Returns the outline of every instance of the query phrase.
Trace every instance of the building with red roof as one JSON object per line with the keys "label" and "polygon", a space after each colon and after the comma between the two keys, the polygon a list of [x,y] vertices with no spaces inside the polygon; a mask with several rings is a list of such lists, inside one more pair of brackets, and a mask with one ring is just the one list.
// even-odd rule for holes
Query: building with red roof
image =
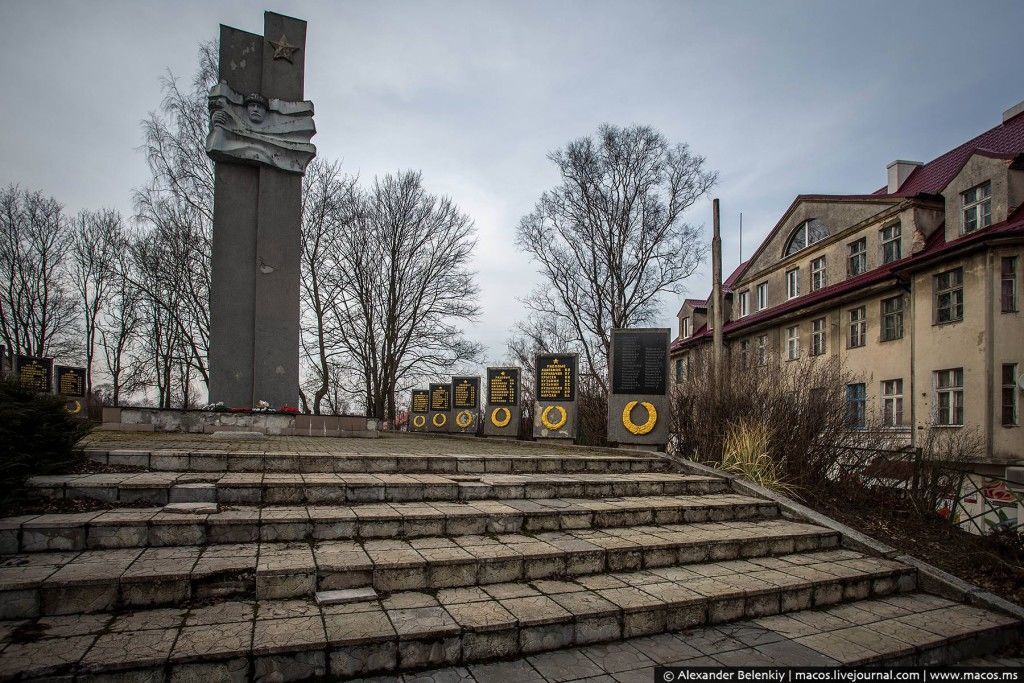
{"label": "building with red roof", "polygon": [[[1024,435],[1020,413],[1024,384],[1024,316],[1021,312],[1021,281],[1024,264],[1024,101],[1004,113],[1000,124],[926,163],[898,160],[887,165],[887,185],[869,194],[797,195],[749,260],[740,265],[724,283],[723,339],[733,372],[754,365],[805,363],[838,356],[855,379],[846,389],[850,419],[855,426],[881,425],[897,431],[914,446],[935,430],[974,430],[985,443],[983,462],[993,465],[1024,461]],[[684,382],[712,340],[713,300],[685,299],[678,314],[680,334],[672,346],[676,382]]]}

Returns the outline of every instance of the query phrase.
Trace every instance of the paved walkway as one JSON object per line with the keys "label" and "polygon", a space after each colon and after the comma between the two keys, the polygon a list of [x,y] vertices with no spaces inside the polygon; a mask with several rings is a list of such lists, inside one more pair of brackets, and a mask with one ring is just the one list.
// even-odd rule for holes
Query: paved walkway
{"label": "paved walkway", "polygon": [[100,433],[82,442],[82,453],[96,462],[137,471],[35,478],[29,482],[39,495],[105,501],[108,508],[85,513],[34,515],[0,520],[0,677],[159,680],[297,680],[385,675],[391,680],[650,681],[653,665],[945,663],[986,655],[1020,634],[1020,624],[1002,615],[928,595],[919,589],[916,571],[903,563],[842,547],[841,535],[826,527],[785,518],[775,503],[735,492],[726,478],[691,474],[655,454],[533,447],[471,439],[271,437],[252,441],[226,441],[202,435]]}

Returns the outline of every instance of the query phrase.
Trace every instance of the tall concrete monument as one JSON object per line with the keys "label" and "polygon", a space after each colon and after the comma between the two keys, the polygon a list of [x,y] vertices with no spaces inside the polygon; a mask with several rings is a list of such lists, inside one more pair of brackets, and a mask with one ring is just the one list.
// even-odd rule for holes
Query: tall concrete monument
{"label": "tall concrete monument", "polygon": [[300,236],[302,175],[317,151],[310,141],[315,132],[312,102],[303,101],[306,22],[266,11],[263,36],[221,25],[218,81],[209,94],[210,122],[206,153],[215,161],[215,187],[210,306],[210,401],[251,408],[259,401],[268,401],[275,408],[298,402]]}

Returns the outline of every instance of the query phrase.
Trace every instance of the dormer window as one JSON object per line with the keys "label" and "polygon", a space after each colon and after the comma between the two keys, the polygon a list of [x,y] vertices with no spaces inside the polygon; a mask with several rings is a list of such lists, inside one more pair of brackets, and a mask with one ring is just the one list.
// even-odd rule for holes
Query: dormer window
{"label": "dormer window", "polygon": [[987,181],[966,191],[961,194],[963,207],[963,232],[968,233],[991,225],[991,183]]}
{"label": "dormer window", "polygon": [[786,247],[785,252],[785,257],[796,253],[807,247],[828,237],[828,230],[824,223],[817,218],[813,218],[801,223],[792,234]]}
{"label": "dormer window", "polygon": [[689,316],[681,319],[681,335],[683,338],[687,338],[691,336],[691,325]]}
{"label": "dormer window", "polygon": [[739,293],[739,316],[742,317],[746,316],[750,313],[749,304],[750,294],[749,290],[745,290]]}

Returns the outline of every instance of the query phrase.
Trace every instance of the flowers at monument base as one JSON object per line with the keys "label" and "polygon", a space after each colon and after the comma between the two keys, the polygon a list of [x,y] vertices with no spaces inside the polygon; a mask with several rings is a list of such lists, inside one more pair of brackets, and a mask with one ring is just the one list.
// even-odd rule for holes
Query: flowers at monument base
{"label": "flowers at monument base", "polygon": [[465,429],[471,426],[474,422],[473,414],[468,410],[463,410],[457,414],[455,420],[458,427],[462,429]]}
{"label": "flowers at monument base", "polygon": [[[555,431],[562,428],[567,423],[568,415],[564,407],[556,405],[549,405],[544,408],[541,414],[541,423],[546,430]],[[557,412],[559,417],[554,421],[551,420],[550,415],[553,412]]]}
{"label": "flowers at monument base", "polygon": [[433,416],[431,420],[434,427],[439,428],[444,427],[447,422],[447,414],[443,413],[438,413]]}
{"label": "flowers at monument base", "polygon": [[298,408],[289,404],[284,404],[281,408],[277,411],[284,414],[298,414],[299,412]]}
{"label": "flowers at monument base", "polygon": [[418,429],[423,428],[426,424],[426,416],[422,415],[415,415],[412,419],[412,426]]}
{"label": "flowers at monument base", "polygon": [[[634,400],[627,403],[622,412],[622,423],[627,430],[634,435],[641,436],[646,434],[652,431],[657,421],[657,411],[654,405],[649,402],[639,402]],[[639,424],[634,423],[631,416],[633,410],[639,403],[647,412],[647,418],[646,422]]]}
{"label": "flowers at monument base", "polygon": [[510,409],[503,407],[498,407],[491,411],[490,416],[490,420],[492,425],[498,428],[503,428],[507,426],[511,420],[512,416]]}

